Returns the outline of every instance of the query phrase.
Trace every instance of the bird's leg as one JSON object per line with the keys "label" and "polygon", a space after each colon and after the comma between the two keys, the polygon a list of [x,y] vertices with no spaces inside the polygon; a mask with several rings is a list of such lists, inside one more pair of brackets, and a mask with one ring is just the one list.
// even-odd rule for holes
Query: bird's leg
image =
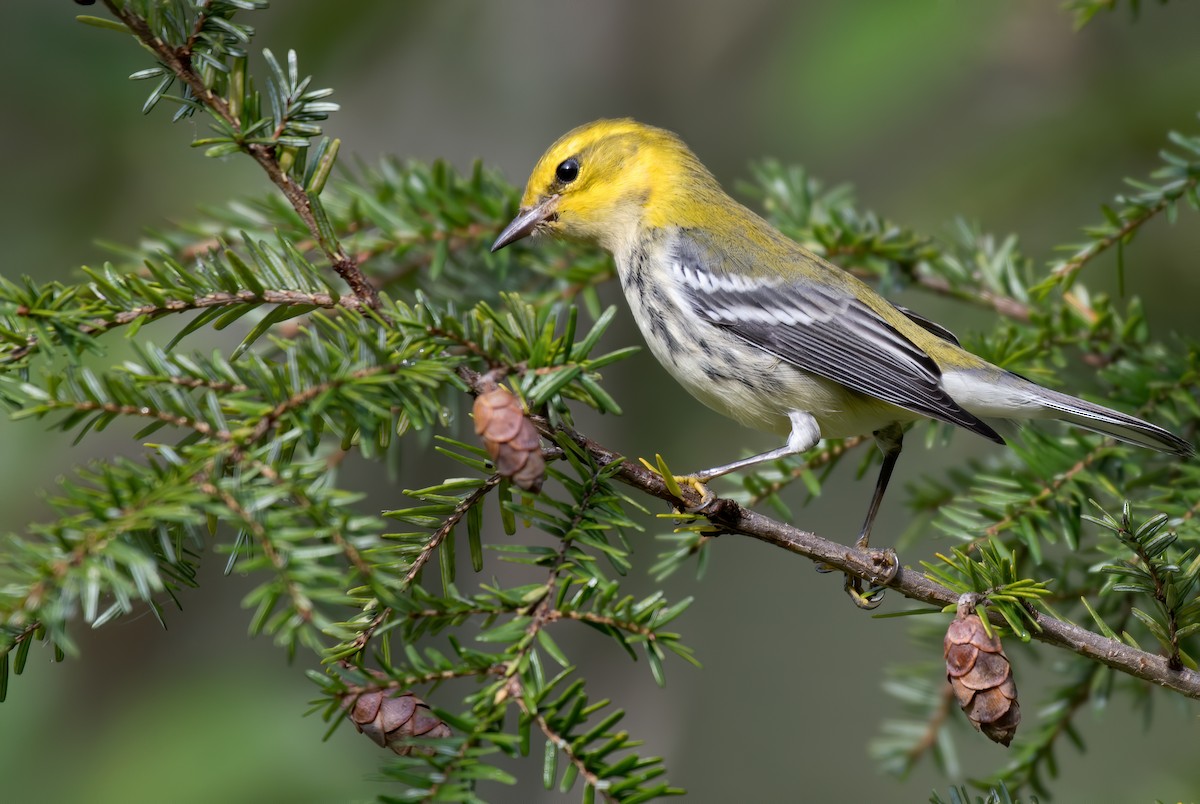
{"label": "bird's leg", "polygon": [[[883,453],[883,460],[864,523],[855,544],[860,549],[868,549],[870,534],[896,463],[902,450],[903,428],[898,424],[891,424],[873,433],[877,444]],[[861,608],[872,609],[879,605],[882,600],[883,591],[882,587],[874,587],[864,592],[861,578],[846,575],[845,589],[855,603]],[[885,565],[887,574],[883,577],[884,582],[892,580],[899,569],[899,561],[894,550],[889,549],[885,551],[871,550],[877,564]]]}
{"label": "bird's leg", "polygon": [[715,501],[716,496],[706,485],[709,481],[727,474],[767,462],[802,453],[812,448],[820,439],[820,431],[816,420],[808,413],[801,411],[790,411],[788,414],[792,427],[787,444],[779,448],[695,473],[675,477],[676,481],[682,485],[687,485],[694,489],[701,497],[700,504],[689,508],[689,512],[694,513],[702,512]]}

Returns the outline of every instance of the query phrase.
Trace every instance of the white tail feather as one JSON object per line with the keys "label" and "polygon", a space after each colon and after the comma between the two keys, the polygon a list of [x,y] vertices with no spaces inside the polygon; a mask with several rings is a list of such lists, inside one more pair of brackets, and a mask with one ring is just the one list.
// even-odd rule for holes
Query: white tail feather
{"label": "white tail feather", "polygon": [[1013,419],[1052,418],[1135,445],[1188,458],[1196,452],[1193,445],[1163,428],[1129,415],[1065,394],[1043,387],[1010,372],[948,371],[943,374],[943,386],[953,399],[970,412],[985,419]]}
{"label": "white tail feather", "polygon": [[1126,414],[1058,392],[1042,389],[1046,397],[1041,401],[1045,407],[1057,414],[1055,417],[1079,427],[1106,435],[1128,443],[1189,458],[1195,451],[1193,445],[1163,428]]}

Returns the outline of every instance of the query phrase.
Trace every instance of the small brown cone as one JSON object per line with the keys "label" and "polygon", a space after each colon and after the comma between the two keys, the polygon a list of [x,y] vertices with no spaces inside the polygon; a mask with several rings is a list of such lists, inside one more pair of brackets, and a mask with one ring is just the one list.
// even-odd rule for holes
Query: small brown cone
{"label": "small brown cone", "polygon": [[476,431],[495,464],[497,473],[509,479],[522,490],[538,492],[544,480],[545,463],[537,430],[525,415],[519,400],[504,388],[497,387],[493,384],[476,398],[473,409]]}
{"label": "small brown cone", "polygon": [[1020,711],[1010,663],[997,636],[988,634],[975,610],[976,595],[963,595],[960,599],[956,618],[949,626],[944,641],[944,651],[948,680],[960,705],[972,724],[994,742],[1009,746],[1020,721]]}
{"label": "small brown cone", "polygon": [[413,737],[444,738],[451,736],[450,728],[432,713],[429,707],[411,692],[393,694],[387,689],[346,693],[342,698],[343,707],[348,710],[350,719],[358,730],[382,747],[388,748],[398,755],[404,756],[410,754],[415,748],[410,741]]}

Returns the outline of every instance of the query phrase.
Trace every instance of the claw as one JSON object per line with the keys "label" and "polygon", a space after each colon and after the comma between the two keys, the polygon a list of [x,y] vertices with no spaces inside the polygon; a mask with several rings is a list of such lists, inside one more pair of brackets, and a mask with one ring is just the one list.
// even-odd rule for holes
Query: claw
{"label": "claw", "polygon": [[643,466],[663,478],[669,492],[683,502],[681,487],[686,486],[695,491],[700,497],[700,502],[695,505],[685,505],[685,512],[694,514],[701,513],[712,505],[718,498],[697,475],[675,475],[669,471],[661,455],[656,455],[656,466],[643,458],[638,458]]}
{"label": "claw", "polygon": [[686,506],[687,513],[701,513],[711,506],[717,499],[716,495],[702,482],[694,476],[675,476],[673,480],[682,485],[686,485],[693,489],[700,497],[699,504]]}
{"label": "claw", "polygon": [[875,566],[884,568],[876,584],[864,591],[861,579],[847,574],[844,589],[857,607],[867,610],[873,609],[882,603],[887,584],[891,582],[899,572],[900,566],[898,557],[893,549],[889,548],[885,550],[869,550]]}
{"label": "claw", "polygon": [[861,579],[847,575],[844,589],[857,607],[866,610],[873,610],[882,603],[885,591],[884,587],[872,586],[869,590],[863,591]]}
{"label": "claw", "polygon": [[900,570],[900,564],[897,553],[891,548],[887,548],[882,550],[874,549],[869,551],[876,566],[884,566],[885,570],[879,581],[880,585],[886,585],[896,578]]}

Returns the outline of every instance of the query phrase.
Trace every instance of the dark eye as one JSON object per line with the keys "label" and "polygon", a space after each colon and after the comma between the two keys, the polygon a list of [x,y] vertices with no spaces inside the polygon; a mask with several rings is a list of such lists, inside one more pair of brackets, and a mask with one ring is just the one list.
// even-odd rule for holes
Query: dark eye
{"label": "dark eye", "polygon": [[572,182],[578,177],[579,171],[579,163],[578,159],[574,157],[570,157],[559,164],[555,171],[557,179],[564,184]]}

